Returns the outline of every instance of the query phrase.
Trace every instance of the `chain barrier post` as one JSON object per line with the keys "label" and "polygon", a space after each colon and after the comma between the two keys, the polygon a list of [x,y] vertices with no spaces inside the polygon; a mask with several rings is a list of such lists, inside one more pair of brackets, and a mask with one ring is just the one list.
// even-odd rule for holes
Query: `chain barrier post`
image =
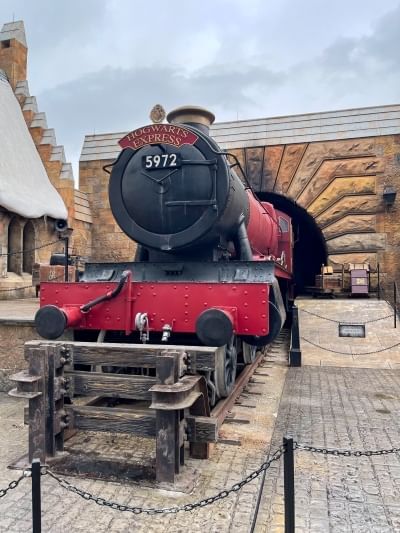
{"label": "chain barrier post", "polygon": [[298,307],[293,303],[292,310],[292,317],[291,338],[291,342],[289,356],[289,366],[294,367],[301,367],[301,354],[300,343],[299,322]]}
{"label": "chain barrier post", "polygon": [[295,499],[294,476],[294,444],[292,438],[288,439],[284,437],[283,440],[283,444],[285,448],[284,459],[284,496],[285,518],[285,533],[295,533]]}
{"label": "chain barrier post", "polygon": [[31,472],[32,482],[32,533],[41,533],[41,466],[40,459],[33,459],[32,464]]}
{"label": "chain barrier post", "polygon": [[397,287],[396,282],[393,283],[393,287],[394,305],[393,303],[394,309],[394,328],[397,328]]}

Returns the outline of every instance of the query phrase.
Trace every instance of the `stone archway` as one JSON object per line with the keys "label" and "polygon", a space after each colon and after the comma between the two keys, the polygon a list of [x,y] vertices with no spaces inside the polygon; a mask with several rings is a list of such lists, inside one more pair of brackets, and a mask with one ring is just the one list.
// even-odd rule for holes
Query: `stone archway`
{"label": "stone archway", "polygon": [[17,253],[22,250],[23,243],[22,242],[22,233],[20,220],[16,217],[13,217],[10,221],[8,227],[8,247],[7,268],[7,272],[13,272],[19,275],[23,274],[22,273],[22,253]]}
{"label": "stone archway", "polygon": [[315,285],[315,276],[320,273],[322,264],[327,264],[327,249],[324,237],[320,229],[311,215],[303,208],[291,199],[279,194],[273,193],[259,193],[258,195],[261,200],[270,202],[279,210],[289,215],[292,219],[292,223],[294,236],[293,267],[295,287],[296,294],[300,294],[304,292],[305,287]]}
{"label": "stone archway", "polygon": [[338,270],[347,263],[369,263],[373,268],[377,265],[379,258],[386,248],[386,235],[380,222],[380,214],[382,210],[382,185],[379,179],[385,169],[385,161],[378,150],[382,151],[374,138],[362,138],[312,142],[301,142],[294,144],[237,148],[231,150],[240,161],[251,187],[260,198],[268,199],[268,195],[281,196],[304,210],[314,221],[314,225],[322,236],[325,243],[328,263]]}
{"label": "stone archway", "polygon": [[23,255],[22,266],[23,272],[27,273],[32,274],[34,260],[35,236],[35,230],[32,221],[28,221],[25,225],[23,231],[23,248],[24,252]]}

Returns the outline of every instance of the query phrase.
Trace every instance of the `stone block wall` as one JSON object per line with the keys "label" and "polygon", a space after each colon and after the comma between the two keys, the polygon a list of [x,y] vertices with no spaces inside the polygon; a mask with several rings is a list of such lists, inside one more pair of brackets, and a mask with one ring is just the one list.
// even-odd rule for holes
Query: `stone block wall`
{"label": "stone block wall", "polygon": [[[18,269],[19,273],[8,271],[7,266],[7,258],[6,254],[11,250],[8,240],[8,228],[11,221],[19,228],[20,236],[19,240],[14,251],[24,250],[23,233],[23,229],[26,224],[32,223],[34,232],[34,247],[39,249],[32,251],[32,263],[48,263],[52,254],[64,251],[64,243],[58,239],[58,235],[54,230],[54,221],[44,217],[30,220],[1,209],[0,214],[0,255],[0,299],[4,299],[23,298],[35,296],[35,292],[34,288],[24,288],[31,285],[31,274],[27,272],[23,272],[23,254],[17,254],[14,256],[15,264],[20,265]],[[26,244],[25,249],[31,249],[31,244]],[[55,243],[47,246],[40,248],[47,243]]]}
{"label": "stone block wall", "polygon": [[[1,319],[0,322],[0,391],[5,392],[16,386],[10,379],[11,375],[27,368],[27,363],[24,357],[24,344],[29,341],[41,339],[34,327],[32,320],[8,320]],[[62,339],[68,340],[72,340],[72,333],[66,332]]]}
{"label": "stone block wall", "polygon": [[86,194],[90,208],[92,219],[91,240],[92,244],[91,257],[92,261],[129,261],[133,260],[136,248],[136,244],[126,236],[116,222],[111,211],[108,196],[108,191],[109,175],[103,170],[103,166],[112,162],[109,160],[98,161],[80,162],[80,190]]}

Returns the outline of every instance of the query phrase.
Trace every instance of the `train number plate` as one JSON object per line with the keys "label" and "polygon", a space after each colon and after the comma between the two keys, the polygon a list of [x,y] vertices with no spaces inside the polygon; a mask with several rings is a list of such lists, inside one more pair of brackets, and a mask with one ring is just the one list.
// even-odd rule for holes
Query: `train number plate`
{"label": "train number plate", "polygon": [[147,170],[153,170],[171,168],[171,169],[181,167],[181,159],[180,154],[170,153],[168,154],[156,154],[143,156],[142,161],[142,166]]}

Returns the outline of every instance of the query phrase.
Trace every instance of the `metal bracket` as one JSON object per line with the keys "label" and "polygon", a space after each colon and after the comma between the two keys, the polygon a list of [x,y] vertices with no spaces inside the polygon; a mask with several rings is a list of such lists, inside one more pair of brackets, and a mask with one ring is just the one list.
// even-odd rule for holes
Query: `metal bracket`
{"label": "metal bracket", "polygon": [[39,390],[41,385],[42,380],[42,376],[36,376],[29,374],[28,370],[24,370],[15,374],[10,377],[10,380],[16,382],[17,387],[9,391],[8,395],[15,397],[30,399],[36,398],[42,395],[42,392]]}

